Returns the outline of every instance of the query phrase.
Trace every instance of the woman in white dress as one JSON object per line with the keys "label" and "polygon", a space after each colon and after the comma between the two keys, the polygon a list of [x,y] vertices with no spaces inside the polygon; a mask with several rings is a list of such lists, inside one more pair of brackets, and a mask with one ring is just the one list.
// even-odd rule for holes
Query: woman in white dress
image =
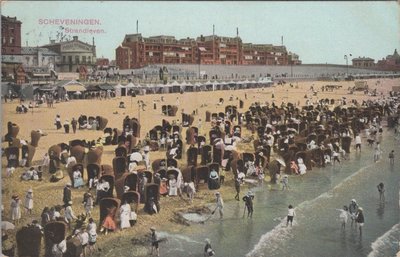
{"label": "woman in white dress", "polygon": [[33,190],[31,189],[30,188],[27,192],[26,196],[25,197],[25,201],[24,206],[26,210],[27,213],[32,214],[33,204]]}
{"label": "woman in white dress", "polygon": [[177,181],[174,176],[171,176],[169,180],[169,196],[177,196],[177,183],[178,185]]}
{"label": "woman in white dress", "polygon": [[11,220],[16,224],[14,225],[18,225],[19,221],[21,217],[21,213],[20,206],[21,203],[19,198],[18,195],[14,195],[12,196],[11,205]]}
{"label": "woman in white dress", "polygon": [[300,175],[304,175],[305,174],[307,169],[305,164],[304,163],[302,158],[300,156],[297,161],[298,162],[298,166]]}
{"label": "woman in white dress", "polygon": [[80,171],[78,170],[80,169],[76,169],[73,173],[73,180],[74,180],[73,182],[74,188],[79,188],[83,186],[84,184],[82,177],[82,175]]}
{"label": "woman in white dress", "polygon": [[83,201],[85,212],[88,217],[91,217],[91,211],[93,208],[93,197],[91,193],[89,192],[88,192],[84,194],[84,201]]}
{"label": "woman in white dress", "polygon": [[65,221],[71,229],[71,224],[73,221],[74,220],[78,218],[76,217],[72,208],[72,201],[70,201],[70,203],[69,201],[65,207],[65,212],[64,214],[65,218],[64,216]]}
{"label": "woman in white dress", "polygon": [[120,223],[121,229],[128,228],[130,227],[130,221],[129,223],[131,212],[131,208],[129,204],[125,201],[123,205],[121,205],[120,210],[120,219],[121,225]]}

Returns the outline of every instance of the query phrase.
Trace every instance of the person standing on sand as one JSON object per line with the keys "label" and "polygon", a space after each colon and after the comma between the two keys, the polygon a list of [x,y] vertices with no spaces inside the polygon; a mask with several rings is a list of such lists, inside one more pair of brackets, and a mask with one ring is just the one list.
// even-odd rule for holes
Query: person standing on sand
{"label": "person standing on sand", "polygon": [[20,206],[21,202],[18,195],[14,195],[12,196],[11,205],[11,212],[10,210],[11,216],[11,220],[15,223],[13,224],[18,225],[19,221],[21,218],[21,211]]}
{"label": "person standing on sand", "polygon": [[380,201],[383,201],[381,200],[385,201],[385,197],[384,193],[385,191],[383,182],[382,182],[377,185],[377,186],[380,198]]}
{"label": "person standing on sand", "polygon": [[72,117],[71,124],[73,131],[74,135],[76,133],[77,125],[77,121],[74,117],[73,119]]}
{"label": "person standing on sand", "polygon": [[26,210],[26,213],[32,214],[33,204],[33,191],[31,187],[27,192],[27,193],[25,197],[25,202],[24,206]]}
{"label": "person standing on sand", "polygon": [[357,134],[355,138],[355,147],[356,151],[359,150],[360,150],[361,153],[361,142],[362,144],[361,138],[359,134]]}
{"label": "person standing on sand", "polygon": [[64,188],[63,191],[63,199],[64,205],[67,205],[71,200],[72,202],[71,191],[71,184],[69,181]]}
{"label": "person standing on sand", "polygon": [[295,213],[294,209],[292,205],[289,205],[288,208],[287,222],[286,226],[290,225],[289,224],[289,221],[291,226],[292,226],[293,219],[295,215]]}
{"label": "person standing on sand", "polygon": [[239,197],[241,182],[241,180],[238,176],[235,180],[235,187],[236,193],[235,198],[238,202],[239,201]]}
{"label": "person standing on sand", "polygon": [[83,203],[85,211],[85,213],[87,217],[91,217],[91,211],[93,208],[93,204],[94,202],[92,194],[89,191],[84,194],[84,196]]}
{"label": "person standing on sand", "polygon": [[42,161],[43,170],[46,171],[48,171],[49,170],[50,158],[48,154],[49,153],[45,153],[45,154]]}
{"label": "person standing on sand", "polygon": [[87,226],[87,231],[89,235],[88,243],[89,245],[88,250],[89,250],[88,254],[91,255],[95,250],[95,246],[97,238],[97,226],[93,219],[94,218],[89,218],[89,223]]}
{"label": "person standing on sand", "polygon": [[332,151],[333,163],[334,165],[336,161],[340,164],[339,153],[335,151]]}
{"label": "person standing on sand", "polygon": [[58,130],[62,127],[61,122],[61,120],[60,115],[56,115],[55,121],[56,129]]}

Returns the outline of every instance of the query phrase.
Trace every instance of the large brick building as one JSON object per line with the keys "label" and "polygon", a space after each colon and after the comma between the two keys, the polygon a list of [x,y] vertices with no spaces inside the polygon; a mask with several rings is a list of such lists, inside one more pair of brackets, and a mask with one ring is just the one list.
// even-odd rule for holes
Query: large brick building
{"label": "large brick building", "polygon": [[[223,37],[214,35],[208,36],[201,36],[195,39],[191,38],[187,38],[178,40],[173,36],[155,36],[146,38],[139,34],[127,34],[121,45],[116,48],[116,65],[121,69],[139,68],[151,64],[219,64],[236,65],[286,65],[290,64],[288,52],[284,46],[274,46],[270,44],[259,44],[243,43],[240,37]],[[297,54],[297,60],[292,64],[300,64]]]}
{"label": "large brick building", "polygon": [[1,54],[4,55],[17,55],[21,54],[21,21],[17,20],[17,18],[15,17],[3,16],[2,14],[1,18],[1,22],[2,46]]}

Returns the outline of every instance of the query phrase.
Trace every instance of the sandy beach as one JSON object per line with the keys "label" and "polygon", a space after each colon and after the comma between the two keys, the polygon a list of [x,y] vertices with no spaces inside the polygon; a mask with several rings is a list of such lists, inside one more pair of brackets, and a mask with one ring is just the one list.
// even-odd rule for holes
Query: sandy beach
{"label": "sandy beach", "polygon": [[[15,110],[20,101],[2,103],[2,137],[7,133],[7,122],[11,121],[20,127],[18,138],[30,141],[30,131],[40,129],[49,135],[40,138],[33,161],[33,166],[40,165],[43,157],[50,146],[60,143],[67,143],[71,140],[78,139],[95,140],[103,135],[103,131],[77,130],[76,134],[71,133],[65,134],[63,128],[57,131],[54,125],[55,116],[60,114],[62,123],[67,119],[77,118],[82,114],[89,116],[102,116],[108,119],[107,127],[122,129],[122,122],[125,116],[135,117],[140,120],[141,128],[141,139],[145,137],[146,133],[155,126],[161,124],[162,118],[171,122],[181,120],[181,112],[190,113],[197,110],[193,126],[198,126],[201,120],[200,134],[207,136],[212,124],[205,122],[205,111],[223,112],[226,105],[239,105],[239,100],[244,101],[244,108],[238,111],[245,112],[251,104],[255,102],[280,104],[290,102],[301,106],[306,103],[307,98],[314,102],[324,98],[339,100],[345,96],[348,104],[355,100],[360,103],[364,100],[371,99],[378,99],[381,95],[381,91],[385,95],[391,90],[393,85],[400,85],[400,79],[372,79],[367,81],[370,90],[377,89],[378,95],[374,97],[366,95],[361,91],[357,91],[353,94],[349,94],[348,88],[354,86],[354,81],[328,82],[315,81],[309,82],[292,82],[292,87],[288,84],[281,86],[276,85],[270,88],[256,89],[157,95],[146,95],[134,97],[126,97],[103,100],[72,100],[68,102],[56,103],[53,108],[48,108],[45,104],[24,114],[16,114]],[[171,197],[161,198],[161,213],[152,216],[145,213],[141,204],[138,216],[138,223],[132,228],[122,231],[118,231],[105,236],[99,236],[97,246],[102,250],[97,252],[97,256],[103,256],[114,247],[122,246],[115,239],[122,237],[137,238],[148,232],[150,226],[173,232],[183,225],[174,222],[174,213],[194,206],[199,207],[214,201],[214,192],[209,190],[205,187],[201,187],[192,205],[178,197]],[[40,220],[40,215],[44,207],[62,204],[62,196],[63,188],[70,178],[64,170],[64,179],[55,183],[49,183],[49,173],[44,173],[43,181],[20,181],[20,176],[26,168],[18,168],[11,178],[7,178],[5,169],[7,162],[6,158],[2,156],[2,204],[4,205],[3,220],[10,220],[10,202],[12,194],[18,194],[23,201],[27,189],[32,188],[34,193],[34,207],[32,215],[25,214],[24,209],[19,227],[29,223],[34,219]],[[234,189],[231,172],[227,172],[226,182],[220,190],[226,202],[234,199]],[[86,188],[72,190],[73,208],[76,214],[84,212],[82,201]],[[176,117],[166,117],[161,112],[161,105],[167,104],[176,105],[179,103],[179,110]],[[101,163],[111,165],[116,145],[105,146]],[[321,87],[325,85],[340,85],[342,88],[329,92],[322,92]],[[252,144],[239,143],[238,151],[254,151]],[[165,157],[165,151],[150,152],[151,160]],[[186,167],[186,153],[179,162],[180,169]],[[146,104],[144,112],[138,108],[138,100],[142,100]],[[99,218],[98,207],[94,207],[93,215],[96,222]],[[315,97],[310,89],[311,85],[320,92]],[[248,136],[252,133],[244,128],[242,137]],[[122,100],[127,108],[122,109],[117,107]],[[218,98],[224,98],[224,105],[218,105]],[[183,129],[181,134],[184,139],[186,130]],[[154,100],[158,108],[153,109]],[[6,143],[2,143],[3,148],[7,147]],[[161,103],[161,96],[165,98]]]}

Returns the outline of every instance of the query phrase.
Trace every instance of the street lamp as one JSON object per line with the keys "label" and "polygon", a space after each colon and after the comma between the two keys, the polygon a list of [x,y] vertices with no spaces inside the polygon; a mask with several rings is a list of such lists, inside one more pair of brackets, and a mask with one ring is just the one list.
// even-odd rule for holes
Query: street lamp
{"label": "street lamp", "polygon": [[349,57],[351,57],[353,55],[351,54],[348,55],[350,56],[344,55],[344,58],[346,61],[347,75],[349,74],[348,58]]}

